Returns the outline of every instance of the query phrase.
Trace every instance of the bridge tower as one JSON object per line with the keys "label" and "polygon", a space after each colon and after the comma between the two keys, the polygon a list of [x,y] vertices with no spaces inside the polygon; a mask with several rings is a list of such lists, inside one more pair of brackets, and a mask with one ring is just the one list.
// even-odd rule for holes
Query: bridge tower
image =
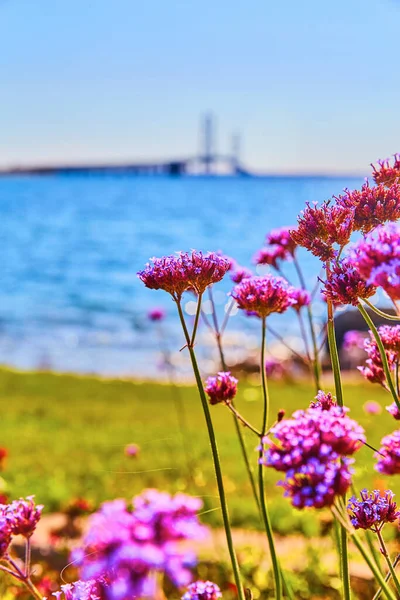
{"label": "bridge tower", "polygon": [[241,136],[237,133],[233,133],[231,140],[231,163],[232,171],[235,175],[239,169],[240,164],[241,144]]}
{"label": "bridge tower", "polygon": [[203,116],[201,123],[200,140],[200,159],[204,166],[204,172],[209,175],[212,171],[212,165],[215,158],[216,151],[215,150],[215,121],[214,116],[210,113],[208,113]]}

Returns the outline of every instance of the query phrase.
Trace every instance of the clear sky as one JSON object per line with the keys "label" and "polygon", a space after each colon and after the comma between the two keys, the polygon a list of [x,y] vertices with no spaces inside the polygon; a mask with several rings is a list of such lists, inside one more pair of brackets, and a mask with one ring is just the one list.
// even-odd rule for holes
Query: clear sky
{"label": "clear sky", "polygon": [[272,172],[346,172],[368,173],[370,162],[400,150],[400,81],[398,55],[400,31],[400,0],[289,0],[285,1],[255,0],[0,0],[0,165],[165,158],[186,156],[196,151],[198,144],[198,122],[200,113],[210,109],[218,116],[218,148],[227,149],[232,130],[243,134],[243,158],[250,167]]}

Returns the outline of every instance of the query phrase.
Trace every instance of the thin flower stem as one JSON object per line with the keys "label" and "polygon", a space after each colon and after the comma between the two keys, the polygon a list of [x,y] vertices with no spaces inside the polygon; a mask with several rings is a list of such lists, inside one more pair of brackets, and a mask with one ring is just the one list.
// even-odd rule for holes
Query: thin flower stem
{"label": "thin flower stem", "polygon": [[21,580],[21,578],[19,574],[12,570],[8,568],[3,565],[0,565],[0,571],[3,571],[9,574],[19,580]]}
{"label": "thin flower stem", "polygon": [[34,597],[37,600],[42,600],[43,598],[42,594],[40,593],[30,579],[29,574],[28,576],[22,571],[11,557],[7,555],[3,559],[15,570],[18,575],[18,579],[23,582],[26,587]]}
{"label": "thin flower stem", "polygon": [[[261,511],[268,541],[273,569],[275,584],[275,594],[276,600],[281,600],[283,591],[282,588],[282,573],[276,552],[273,536],[272,526],[269,515],[265,496],[264,481],[264,467],[261,463],[263,452],[263,445],[262,438],[259,452],[258,476],[259,484],[259,494],[261,506]],[[261,351],[260,365],[263,397],[263,413],[261,433],[261,437],[265,435],[267,428],[269,407],[269,403],[265,364],[266,327],[266,320],[264,316],[262,320]]]}
{"label": "thin flower stem", "polygon": [[373,560],[364,547],[357,535],[354,532],[351,537],[357,548],[362,556],[368,565],[376,580],[380,584],[382,591],[385,595],[388,600],[396,600],[396,597],[390,589],[385,579]]}
{"label": "thin flower stem", "polygon": [[[374,596],[372,600],[377,600],[381,597],[382,591],[383,591],[381,586]],[[393,569],[395,569],[400,561],[400,554],[398,554],[395,559],[393,563]],[[385,578],[385,582],[388,583],[390,580],[391,576],[391,572],[390,569]]]}
{"label": "thin flower stem", "polygon": [[[327,298],[327,314],[328,316],[327,325],[329,348],[334,379],[336,396],[338,405],[343,407],[343,394],[341,378],[340,365],[337,347],[334,323],[333,308],[331,300]],[[347,529],[342,525],[340,533],[341,543],[340,542],[341,560],[341,568],[343,587],[343,594],[344,600],[350,600],[351,596],[350,577],[349,571]],[[328,264],[326,270],[327,278],[329,278],[330,272],[330,268]],[[343,502],[346,505],[345,495],[342,496]]]}
{"label": "thin flower stem", "polygon": [[388,314],[374,306],[371,302],[364,298],[363,300],[366,305],[374,312],[378,315],[388,320],[399,321],[400,321],[400,317],[397,313],[395,316],[393,315]]}
{"label": "thin flower stem", "polygon": [[193,346],[194,344],[195,339],[199,322],[200,314],[201,314],[201,310],[202,294],[199,294],[198,297],[197,303],[197,307],[194,324],[193,327],[192,335],[190,341],[190,345]]}
{"label": "thin flower stem", "polygon": [[312,360],[310,352],[308,340],[307,335],[304,324],[304,321],[302,316],[301,311],[296,311],[296,312],[298,319],[300,330],[301,335],[303,339],[304,343],[305,350],[307,358],[307,359],[312,367]]}
{"label": "thin flower stem", "polygon": [[[260,503],[259,501],[256,483],[249,458],[242,430],[235,415],[233,418],[236,432],[244,461],[246,470],[250,483],[254,499],[260,513]],[[228,370],[223,349],[222,341],[223,329],[219,330],[218,327],[218,321],[215,317],[214,324],[215,331],[213,330],[216,339],[222,370],[227,373]],[[216,313],[216,309],[214,300],[210,287],[209,289],[209,296],[212,306],[213,314]],[[234,403],[232,400],[231,403],[234,409]],[[222,326],[224,327],[225,320]],[[229,306],[232,307],[233,303]]]}
{"label": "thin flower stem", "polygon": [[380,549],[386,561],[394,583],[400,598],[400,583],[392,564],[382,534],[381,529],[377,528],[376,531],[380,544]]}
{"label": "thin flower stem", "polygon": [[371,331],[376,341],[379,350],[383,368],[386,378],[388,387],[397,406],[400,410],[400,401],[396,392],[391,375],[386,353],[383,343],[375,326],[370,316],[362,305],[363,304],[359,303],[358,308]]}
{"label": "thin flower stem", "polygon": [[235,304],[235,300],[232,298],[230,303],[226,311],[225,315],[220,331],[221,337],[224,332],[228,323],[230,316],[230,314]]}
{"label": "thin flower stem", "polygon": [[275,338],[279,340],[282,344],[284,346],[295,356],[300,360],[306,365],[308,365],[308,362],[306,358],[289,346],[285,340],[281,335],[268,325],[266,328],[268,332],[272,334]]}
{"label": "thin flower stem", "polygon": [[26,541],[25,552],[25,577],[29,579],[30,573],[31,553],[31,540],[29,536]]}
{"label": "thin flower stem", "polygon": [[260,431],[259,431],[248,422],[236,409],[229,400],[228,402],[225,402],[226,405],[233,414],[243,425],[251,430],[258,437],[262,436],[261,435]]}
{"label": "thin flower stem", "polygon": [[[189,335],[180,302],[177,302],[178,313],[186,340],[202,405],[210,442],[212,453],[217,484],[219,494],[227,544],[238,594],[240,600],[245,600],[245,595],[236,554],[234,548],[224,485],[217,443],[210,412],[207,400],[193,347],[195,336],[192,335],[192,342]],[[200,314],[201,306],[201,298],[199,295],[196,317]]]}
{"label": "thin flower stem", "polygon": [[[320,380],[321,376],[321,368],[319,358],[318,345],[315,330],[312,309],[311,303],[306,307],[307,311],[309,326],[313,349],[313,367],[316,390],[318,392],[321,388]],[[294,255],[294,265],[298,275],[301,287],[305,290],[307,289],[303,273],[300,266],[298,259]]]}

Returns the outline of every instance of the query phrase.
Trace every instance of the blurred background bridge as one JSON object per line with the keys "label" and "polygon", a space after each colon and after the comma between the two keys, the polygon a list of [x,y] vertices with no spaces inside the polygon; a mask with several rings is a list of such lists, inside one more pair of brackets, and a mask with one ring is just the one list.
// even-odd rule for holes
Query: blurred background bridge
{"label": "blurred background bridge", "polygon": [[101,173],[107,174],[130,173],[145,175],[252,175],[249,171],[245,169],[240,160],[241,140],[239,134],[232,134],[230,152],[220,154],[217,150],[217,141],[214,115],[208,113],[202,117],[200,126],[199,147],[199,154],[180,159],[112,164],[91,164],[32,166],[10,168],[0,171],[0,175],[5,174],[29,174],[42,175],[63,174],[67,175]]}

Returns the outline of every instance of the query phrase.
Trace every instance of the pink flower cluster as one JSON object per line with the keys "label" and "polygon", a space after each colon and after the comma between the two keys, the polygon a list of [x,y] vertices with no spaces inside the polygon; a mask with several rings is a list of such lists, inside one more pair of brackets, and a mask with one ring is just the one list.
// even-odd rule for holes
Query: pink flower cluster
{"label": "pink flower cluster", "polygon": [[337,406],[336,398],[329,392],[325,392],[321,390],[319,390],[314,400],[310,404],[310,408],[318,408],[322,410],[329,410],[333,407]]}
{"label": "pink flower cluster", "polygon": [[374,531],[380,531],[385,523],[394,523],[400,516],[400,511],[397,510],[397,506],[393,499],[394,495],[392,491],[387,489],[383,496],[376,490],[370,493],[365,488],[361,492],[361,499],[359,500],[354,496],[349,499],[348,508],[350,519],[355,529],[371,529]]}
{"label": "pink flower cluster", "polygon": [[43,505],[36,505],[33,496],[29,496],[25,499],[16,500],[9,504],[0,505],[0,557],[3,557],[7,552],[13,536],[21,535],[26,538],[30,538],[33,534],[40,519],[43,508]]}
{"label": "pink flower cluster", "polygon": [[138,274],[139,279],[150,289],[161,289],[171,294],[174,299],[179,301],[183,293],[189,290],[193,290],[198,294],[202,294],[207,287],[221,280],[231,267],[230,260],[216,253],[211,252],[206,254],[192,250],[192,252],[182,252],[175,255],[151,259],[151,263],[147,264],[144,270],[140,271]]}
{"label": "pink flower cluster", "polygon": [[102,600],[129,600],[133,597],[153,597],[155,590],[154,572],[159,571],[165,573],[176,586],[188,585],[192,576],[188,569],[195,564],[195,556],[177,549],[177,541],[198,539],[204,536],[205,528],[200,524],[196,513],[203,506],[200,499],[181,494],[172,495],[149,488],[133,499],[133,511],[128,510],[125,500],[120,500],[104,503],[98,512],[91,516],[83,547],[73,552],[73,561],[79,565],[82,579],[86,581],[103,577],[107,577],[107,584],[99,582]]}
{"label": "pink flower cluster", "polygon": [[321,291],[326,300],[330,300],[334,306],[347,305],[349,304],[357,306],[360,298],[365,299],[374,295],[376,291],[376,287],[366,282],[360,275],[351,260],[345,259],[334,264],[327,279],[324,283],[323,287]]}
{"label": "pink flower cluster", "polygon": [[213,405],[223,402],[228,402],[234,398],[237,392],[237,386],[238,380],[229,373],[231,372],[220,372],[215,376],[211,376],[206,380],[205,390],[209,398],[210,404]]}
{"label": "pink flower cluster", "polygon": [[389,186],[395,183],[400,181],[400,154],[395,154],[393,158],[393,164],[391,164],[390,159],[387,159],[378,161],[378,167],[371,165],[373,168],[373,177],[374,181],[378,184],[383,184]]}
{"label": "pink flower cluster", "polygon": [[[363,428],[346,415],[347,410],[333,405],[325,409],[321,406],[303,411],[296,411],[291,419],[283,420],[272,428],[270,434],[264,438],[263,443],[267,447],[261,460],[262,464],[286,473],[285,480],[278,483],[285,489],[285,495],[290,496],[293,506],[298,508],[311,507],[319,508],[332,505],[336,495],[342,495],[351,484],[351,461],[345,457],[354,454],[366,440]],[[328,403],[334,400],[320,392],[319,399]]]}
{"label": "pink flower cluster", "polygon": [[[386,388],[386,380],[381,358],[380,352],[372,332],[369,332],[370,337],[364,341],[364,348],[368,356],[364,366],[359,366],[358,369],[367,380],[373,383],[378,383]],[[392,326],[388,325],[384,325],[378,328],[378,332],[384,346],[389,367],[392,372],[395,368],[396,364],[400,361],[400,325]]]}
{"label": "pink flower cluster", "polygon": [[381,446],[378,453],[374,454],[377,459],[375,467],[378,472],[388,475],[400,474],[400,430],[398,430],[385,437],[381,441]]}
{"label": "pink flower cluster", "polygon": [[94,581],[78,581],[74,583],[62,585],[60,591],[54,592],[52,595],[58,600],[101,600],[99,582],[92,580]]}
{"label": "pink flower cluster", "polygon": [[328,261],[334,258],[337,253],[333,246],[336,244],[340,247],[344,246],[349,242],[354,226],[354,214],[352,209],[340,204],[335,205],[325,201],[321,206],[307,204],[306,207],[301,213],[298,219],[298,229],[291,232],[292,238],[297,244],[306,248],[314,255],[324,261]]}
{"label": "pink flower cluster", "polygon": [[281,277],[275,277],[271,275],[263,276],[255,276],[245,279],[233,289],[231,295],[236,301],[240,309],[246,310],[249,314],[264,318],[273,313],[282,313],[296,302],[292,295],[293,288]]}
{"label": "pink flower cluster", "polygon": [[219,586],[210,581],[203,581],[199,580],[189,585],[186,593],[182,596],[182,600],[216,600],[223,597],[222,596]]}
{"label": "pink flower cluster", "polygon": [[266,237],[267,246],[263,247],[254,257],[254,262],[257,264],[274,266],[274,268],[278,269],[280,261],[293,259],[297,246],[291,235],[291,228],[287,227],[282,227],[271,231]]}

